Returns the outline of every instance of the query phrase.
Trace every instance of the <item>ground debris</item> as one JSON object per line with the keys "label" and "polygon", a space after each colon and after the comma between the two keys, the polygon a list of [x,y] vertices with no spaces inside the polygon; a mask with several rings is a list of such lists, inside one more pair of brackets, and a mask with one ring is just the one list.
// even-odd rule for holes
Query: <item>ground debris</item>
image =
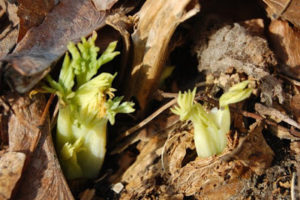
{"label": "ground debris", "polygon": [[[129,199],[146,198],[150,196],[154,196],[160,199],[168,199],[172,198],[183,199],[184,196],[192,196],[198,199],[226,199],[233,196],[239,197],[243,197],[240,192],[255,173],[261,175],[271,164],[274,155],[272,151],[266,143],[261,133],[262,129],[262,124],[255,124],[247,136],[238,142],[238,138],[233,139],[225,153],[219,156],[206,159],[196,158],[195,148],[193,141],[193,130],[184,128],[185,131],[179,129],[169,132],[165,132],[153,137],[142,148],[136,160],[126,171],[121,178],[121,182],[125,183],[125,187],[121,194],[121,199]],[[218,193],[221,190],[227,192]]]}
{"label": "ground debris", "polygon": [[132,68],[128,74],[128,80],[125,88],[125,95],[130,98],[134,96],[136,97],[142,110],[145,110],[146,106],[148,105],[149,99],[153,97],[153,93],[158,87],[159,80],[168,55],[169,55],[169,44],[176,28],[183,22],[198,13],[200,9],[200,6],[198,2],[193,0],[183,0],[179,2],[175,0],[162,1],[148,0],[142,7],[135,17],[136,21],[135,29],[132,35],[133,47],[133,55]]}
{"label": "ground debris", "polygon": [[12,198],[14,193],[12,192],[17,189],[16,186],[22,174],[22,172],[25,162],[26,156],[24,153],[18,152],[1,152],[0,155],[0,199],[3,200],[7,200]]}
{"label": "ground debris", "polygon": [[[28,0],[0,0],[0,199],[40,200],[45,199],[87,200],[104,199],[157,199],[161,200],[216,199],[293,199],[299,199],[300,183],[300,94],[299,69],[300,63],[299,0],[277,0],[245,1],[235,0],[223,1],[171,0],[125,1],[113,0],[38,0],[33,3]],[[52,70],[51,75],[57,76],[59,64],[69,41],[78,42],[82,36],[88,36],[94,29],[100,36],[96,43],[102,53],[107,44],[114,40],[120,41],[117,47],[121,54],[116,61],[102,70],[118,72],[118,82],[113,83],[115,88],[122,87],[125,97],[134,100],[138,111],[113,127],[109,127],[106,160],[96,180],[77,180],[66,182],[57,158],[50,131],[55,128],[58,105],[50,105],[56,95],[35,94],[30,98],[26,92],[38,84],[41,79]],[[230,105],[231,119],[231,129],[227,134],[227,148],[219,155],[203,158],[197,157],[194,141],[194,130],[190,122],[183,122],[169,110],[177,102],[178,92],[195,87],[198,92],[195,99],[207,109],[219,106],[218,99],[231,85],[249,79],[248,87],[254,90],[246,101]],[[158,86],[164,70],[170,66],[174,69],[162,85]],[[25,35],[17,44],[18,33],[20,38]],[[49,97],[47,105],[44,97]],[[52,113],[50,122],[48,112]],[[127,130],[128,122],[132,128]]]}
{"label": "ground debris", "polygon": [[284,92],[282,87],[282,83],[280,79],[278,79],[272,75],[267,75],[261,79],[261,83],[259,86],[259,87],[261,91],[260,97],[261,95],[261,102],[263,102],[270,106],[273,104],[273,100],[276,99],[277,99],[280,104],[284,103],[285,99]]}
{"label": "ground debris", "polygon": [[269,67],[277,64],[276,60],[272,51],[269,49],[268,44],[265,38],[261,37],[261,33],[257,36],[256,36],[241,25],[237,23],[230,25],[218,25],[212,30],[205,30],[205,27],[201,28],[204,32],[201,37],[194,42],[196,43],[194,50],[197,55],[199,61],[198,66],[199,71],[207,70],[209,72],[225,72],[230,67],[236,68],[238,72],[243,72],[250,76],[251,76],[258,80],[268,75],[269,75]]}
{"label": "ground debris", "polygon": [[291,100],[291,108],[292,112],[295,117],[297,122],[300,123],[300,94],[297,94],[293,96]]}
{"label": "ground debris", "polygon": [[271,19],[277,19],[281,18],[285,19],[289,21],[293,24],[299,28],[300,28],[300,15],[299,10],[300,4],[299,6],[299,1],[295,0],[263,0],[263,2],[267,5],[266,10],[268,14]]}
{"label": "ground debris", "polygon": [[[276,55],[281,64],[279,67],[279,71],[287,74],[292,77],[299,79],[300,77],[300,46],[298,45],[300,42],[300,26],[298,29],[289,25],[287,21],[275,20],[271,22],[269,27],[270,37],[270,43],[273,48]],[[299,25],[300,23],[300,17],[299,19]]]}
{"label": "ground debris", "polygon": [[255,105],[255,110],[260,114],[263,116],[265,116],[263,115],[269,116],[275,119],[278,123],[282,121],[283,121],[299,129],[300,129],[300,125],[295,121],[288,116],[282,113],[276,109],[275,108],[267,107],[261,104],[257,103]]}
{"label": "ground debris", "polygon": [[[19,18],[17,16],[17,6],[13,4],[7,3],[3,0],[1,1],[0,2],[0,59],[8,54],[13,48],[16,44],[17,43],[18,31]],[[0,69],[1,67],[2,63],[0,61]]]}
{"label": "ground debris", "polygon": [[41,128],[42,134],[39,143],[36,149],[31,158],[30,162],[27,167],[22,176],[22,180],[20,184],[20,187],[17,193],[17,199],[28,200],[60,199],[69,200],[73,200],[74,198],[65,179],[59,164],[54,147],[51,134],[50,133],[50,127],[49,120],[47,119],[42,129]]}
{"label": "ground debris", "polygon": [[[28,200],[57,199],[74,199],[65,180],[59,165],[54,148],[50,132],[50,123],[47,113],[45,116],[45,98],[40,94],[35,95],[30,99],[28,94],[20,95],[13,93],[8,93],[8,94],[1,96],[1,106],[6,108],[2,110],[4,116],[8,118],[7,133],[8,131],[8,146],[5,151],[12,152],[20,152],[20,154],[24,154],[24,161],[19,175],[21,178],[18,182],[18,188],[13,190],[16,199]],[[17,163],[13,164],[17,167]]]}

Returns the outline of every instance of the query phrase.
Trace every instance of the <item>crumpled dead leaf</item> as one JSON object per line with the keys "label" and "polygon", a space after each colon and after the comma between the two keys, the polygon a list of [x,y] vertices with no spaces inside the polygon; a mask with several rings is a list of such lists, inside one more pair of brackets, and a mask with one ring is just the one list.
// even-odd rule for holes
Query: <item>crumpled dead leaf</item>
{"label": "crumpled dead leaf", "polygon": [[1,97],[8,104],[9,112],[7,113],[8,117],[8,127],[9,145],[7,150],[13,152],[15,151],[22,152],[26,155],[25,167],[24,167],[21,180],[18,189],[15,193],[17,199],[39,200],[48,199],[74,199],[65,180],[58,161],[51,137],[49,118],[46,116],[45,120],[43,119],[45,114],[45,98],[40,94],[34,95],[32,99],[26,94],[22,96],[12,93]]}
{"label": "crumpled dead leaf", "polygon": [[45,104],[45,101],[42,96],[36,95],[33,99],[29,99],[29,97],[11,94],[4,97],[9,102],[11,109],[11,114],[9,117],[8,126],[9,146],[8,151],[14,151],[23,152],[30,156],[34,152],[37,145],[39,141],[41,134],[39,127],[41,118]]}
{"label": "crumpled dead leaf", "polygon": [[[6,4],[4,0],[0,2],[0,13],[2,13],[2,18],[0,15],[0,59],[8,54],[16,44],[18,35],[18,28],[19,20],[17,16],[17,6],[13,4],[7,3]],[[0,60],[0,69],[1,67],[1,62]]]}
{"label": "crumpled dead leaf", "polygon": [[18,183],[21,176],[25,161],[26,156],[24,153],[18,152],[5,152],[4,154],[0,153],[0,199],[3,200],[7,200],[12,198],[13,196],[13,192],[16,188],[17,183]]}
{"label": "crumpled dead leaf", "polygon": [[69,41],[78,42],[81,37],[89,35],[93,30],[97,30],[105,25],[105,20],[109,13],[107,12],[98,12],[93,5],[91,1],[73,0],[63,0],[46,16],[43,22],[40,26],[31,28],[22,40],[17,46],[13,53],[4,58],[13,67],[8,67],[5,74],[6,80],[10,81],[10,84],[19,92],[23,93],[29,90],[49,72],[50,66],[56,62],[65,52]]}
{"label": "crumpled dead leaf", "polygon": [[141,9],[135,17],[137,21],[135,30],[132,35],[133,47],[133,63],[128,82],[124,88],[125,94],[128,98],[132,97],[136,97],[142,110],[144,110],[153,92],[158,86],[160,76],[168,54],[168,46],[172,36],[177,26],[184,21],[195,15],[200,10],[200,6],[198,2],[193,0],[180,0],[182,1],[173,0],[161,1],[153,0],[146,1]]}
{"label": "crumpled dead leaf", "polygon": [[18,41],[19,41],[23,38],[26,33],[30,28],[38,25],[42,22],[44,18],[55,5],[55,0],[35,0],[34,3],[30,0],[18,0],[18,15],[20,19],[19,32]]}
{"label": "crumpled dead leaf", "polygon": [[74,200],[73,196],[65,179],[59,164],[53,144],[52,138],[50,130],[50,123],[48,118],[40,131],[42,131],[42,135],[38,145],[35,151],[32,155],[30,162],[27,167],[22,176],[22,180],[16,196],[18,199],[27,200],[38,200],[53,199]]}

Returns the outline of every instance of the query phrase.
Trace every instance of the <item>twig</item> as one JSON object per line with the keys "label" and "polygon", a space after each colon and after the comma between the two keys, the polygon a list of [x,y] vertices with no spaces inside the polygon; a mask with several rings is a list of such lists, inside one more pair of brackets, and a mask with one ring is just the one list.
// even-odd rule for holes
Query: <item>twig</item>
{"label": "twig", "polygon": [[283,74],[279,74],[280,77],[285,79],[289,81],[293,84],[297,86],[300,86],[300,82]]}
{"label": "twig", "polygon": [[283,121],[299,129],[300,129],[300,125],[295,121],[288,116],[273,108],[267,107],[259,103],[256,103],[255,106],[255,110],[262,115],[265,115],[274,116]]}
{"label": "twig", "polygon": [[121,139],[124,137],[128,136],[133,133],[140,129],[146,125],[150,122],[160,114],[164,111],[169,108],[176,103],[177,99],[175,98],[174,98],[164,105],[158,109],[153,113],[145,119],[136,125],[129,129],[123,133]]}
{"label": "twig", "polygon": [[55,95],[53,94],[51,94],[49,100],[48,100],[43,112],[41,117],[40,120],[38,127],[39,125],[39,127],[44,125],[44,123],[46,119],[46,117],[49,111],[50,106],[52,103],[54,99]]}
{"label": "twig", "polygon": [[58,101],[55,107],[54,114],[53,112],[52,118],[50,124],[50,130],[54,130],[53,129],[57,121],[56,118],[57,120],[57,116],[59,109],[59,103]]}

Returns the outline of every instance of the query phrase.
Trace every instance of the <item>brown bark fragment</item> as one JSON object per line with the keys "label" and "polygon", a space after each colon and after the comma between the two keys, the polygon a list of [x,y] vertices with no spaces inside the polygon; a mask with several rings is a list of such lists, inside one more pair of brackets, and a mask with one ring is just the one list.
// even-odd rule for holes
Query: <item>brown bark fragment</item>
{"label": "brown bark fragment", "polygon": [[6,116],[1,113],[0,114],[0,151],[4,145],[8,145],[8,134],[7,125],[8,119],[7,121],[7,116]]}
{"label": "brown bark fragment", "polygon": [[288,22],[284,21],[276,20],[273,21],[272,21],[269,27],[269,30],[271,38],[271,44],[273,45],[276,55],[283,65],[284,65],[282,70],[287,73],[291,76],[300,79],[300,30],[298,30],[289,26]]}
{"label": "brown bark fragment", "polygon": [[16,152],[5,152],[7,153],[0,154],[0,199],[2,200],[6,200],[11,199],[13,195],[13,191],[14,191],[19,180],[22,174],[23,167],[25,162],[26,155],[24,153]]}

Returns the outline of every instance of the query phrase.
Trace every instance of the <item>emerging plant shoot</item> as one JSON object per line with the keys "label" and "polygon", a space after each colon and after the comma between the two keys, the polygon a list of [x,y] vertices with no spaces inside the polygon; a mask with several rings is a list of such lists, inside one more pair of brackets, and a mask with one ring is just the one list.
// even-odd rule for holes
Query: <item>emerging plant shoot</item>
{"label": "emerging plant shoot", "polygon": [[198,103],[194,103],[194,100],[196,92],[196,88],[192,91],[185,92],[183,93],[179,92],[178,99],[178,105],[171,109],[173,113],[174,113],[180,116],[180,120],[184,121],[188,120],[192,121],[194,128],[194,138],[196,149],[198,156],[203,157],[207,157],[221,153],[225,148],[227,144],[226,134],[230,131],[230,115],[229,104],[236,103],[245,99],[249,97],[252,92],[252,88],[246,88],[249,82],[250,81],[244,81],[237,84],[230,88],[228,92],[224,93],[219,100],[219,104],[220,108],[213,108],[210,112],[206,112],[202,106],[202,105]]}
{"label": "emerging plant shoot", "polygon": [[104,160],[106,149],[106,130],[108,120],[111,124],[115,124],[115,115],[118,113],[130,113],[134,111],[133,102],[125,102],[121,103],[123,97],[114,97],[114,93],[115,89],[111,87],[116,74],[102,73],[96,76],[98,70],[100,66],[112,60],[120,52],[115,51],[116,42],[111,42],[102,55],[98,59],[99,48],[95,46],[95,41],[97,37],[95,31],[92,36],[87,40],[82,37],[82,42],[75,46],[71,41],[68,47],[71,57],[67,53],[64,59],[58,82],[54,81],[49,75],[46,79],[50,86],[45,86],[44,89],[49,92],[56,93],[59,98],[59,112],[57,121],[56,144],[58,154],[65,174],[68,179],[83,178],[94,178],[98,175]]}

